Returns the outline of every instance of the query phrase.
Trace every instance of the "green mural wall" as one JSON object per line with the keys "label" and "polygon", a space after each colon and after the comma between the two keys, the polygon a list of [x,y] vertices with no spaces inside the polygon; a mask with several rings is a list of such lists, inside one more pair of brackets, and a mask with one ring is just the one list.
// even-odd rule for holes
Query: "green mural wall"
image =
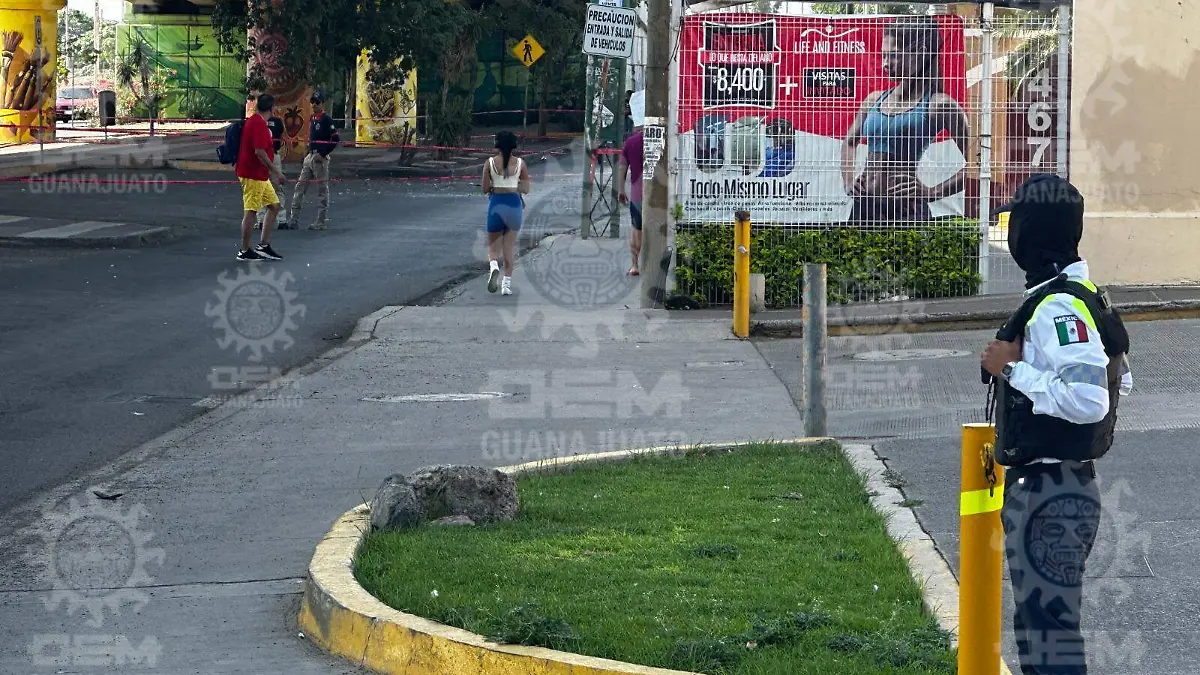
{"label": "green mural wall", "polygon": [[[530,76],[529,70],[508,49],[516,41],[507,39],[502,33],[497,33],[478,43],[476,47],[478,62],[471,84],[474,109],[477,113],[496,113],[502,111],[520,111],[524,105],[525,85]],[[553,91],[548,103],[550,108],[561,107],[575,110],[582,107],[585,59],[581,56],[571,63],[563,77],[558,78],[559,87]],[[422,94],[433,94],[440,91],[441,81],[437,75],[418,71],[418,91]],[[521,122],[521,113],[477,115],[476,122],[482,124],[511,124]],[[537,109],[538,101],[535,84],[531,82],[529,104],[531,112]],[[562,87],[563,83],[573,78],[578,82],[578,87]],[[466,89],[460,86],[454,88],[458,94],[467,94]],[[582,127],[582,116],[576,115],[580,129]],[[561,89],[578,90],[573,95]]]}
{"label": "green mural wall", "polygon": [[118,51],[124,55],[135,38],[145,40],[160,67],[175,72],[167,78],[168,96],[163,116],[168,119],[235,119],[243,116],[245,96],[243,90],[246,66],[237,56],[220,49],[208,16],[127,14],[126,22],[118,27]]}
{"label": "green mural wall", "polygon": [[[207,15],[192,15],[127,13],[125,22],[118,27],[118,52],[125,53],[135,37],[140,37],[149,45],[158,65],[175,73],[167,78],[168,98],[164,114],[167,119],[235,119],[243,115],[245,62],[221,49]],[[529,70],[508,51],[510,41],[500,33],[477,44],[478,65],[469,92],[458,86],[459,94],[471,94],[476,112],[519,111],[522,107]],[[564,78],[578,80],[578,87],[559,87],[573,93],[557,91],[549,100],[549,107],[582,108],[584,58],[580,56],[568,68]],[[476,122],[483,124],[518,124],[522,115],[518,113],[477,115]],[[417,87],[422,94],[440,91],[438,76],[421,71]],[[565,114],[551,117],[577,123],[582,128],[582,115]],[[530,110],[537,108],[536,87],[530,84]]]}

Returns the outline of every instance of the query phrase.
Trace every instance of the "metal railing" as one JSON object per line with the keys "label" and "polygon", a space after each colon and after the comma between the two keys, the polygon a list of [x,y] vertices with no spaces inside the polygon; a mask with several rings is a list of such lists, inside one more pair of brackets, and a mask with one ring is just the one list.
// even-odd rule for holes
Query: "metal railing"
{"label": "metal railing", "polygon": [[778,308],[802,305],[802,263],[826,262],[831,302],[865,302],[1017,292],[1024,277],[1007,253],[1007,231],[994,212],[1026,177],[1043,172],[1066,174],[1069,93],[1070,15],[1067,6],[1053,11],[990,10],[990,5],[949,3],[939,15],[811,15],[805,3],[782,2],[775,14],[758,13],[754,3],[685,16],[680,49],[678,156],[676,180],[677,291],[714,305],[732,303],[732,261],[717,252],[733,237],[728,215],[745,208],[755,213],[755,270],[767,276],[767,306]]}

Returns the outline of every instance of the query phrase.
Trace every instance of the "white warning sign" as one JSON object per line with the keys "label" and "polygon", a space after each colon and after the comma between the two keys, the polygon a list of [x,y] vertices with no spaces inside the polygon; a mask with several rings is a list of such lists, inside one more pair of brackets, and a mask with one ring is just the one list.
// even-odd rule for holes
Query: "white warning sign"
{"label": "white warning sign", "polygon": [[637,13],[631,9],[591,4],[588,8],[583,44],[583,52],[593,56],[626,59],[632,58],[635,31],[637,24]]}

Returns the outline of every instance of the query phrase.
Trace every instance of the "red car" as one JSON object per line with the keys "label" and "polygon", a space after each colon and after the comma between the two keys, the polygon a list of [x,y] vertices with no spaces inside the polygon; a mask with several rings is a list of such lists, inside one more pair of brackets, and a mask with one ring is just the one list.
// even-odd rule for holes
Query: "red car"
{"label": "red car", "polygon": [[64,87],[57,92],[56,109],[56,117],[61,121],[78,119],[88,116],[96,106],[97,91],[89,87]]}

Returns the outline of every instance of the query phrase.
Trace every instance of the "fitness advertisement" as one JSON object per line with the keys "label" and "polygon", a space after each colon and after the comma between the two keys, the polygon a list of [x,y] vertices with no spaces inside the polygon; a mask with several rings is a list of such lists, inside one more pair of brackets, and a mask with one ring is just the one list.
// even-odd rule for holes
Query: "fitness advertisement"
{"label": "fitness advertisement", "polygon": [[954,16],[890,16],[822,17],[738,13],[714,20],[711,15],[687,17],[681,38],[679,119],[681,183],[679,192],[686,223],[726,222],[736,209],[750,209],[754,224],[901,224],[963,214],[965,170],[969,135],[964,107],[966,84],[963,20]]}

